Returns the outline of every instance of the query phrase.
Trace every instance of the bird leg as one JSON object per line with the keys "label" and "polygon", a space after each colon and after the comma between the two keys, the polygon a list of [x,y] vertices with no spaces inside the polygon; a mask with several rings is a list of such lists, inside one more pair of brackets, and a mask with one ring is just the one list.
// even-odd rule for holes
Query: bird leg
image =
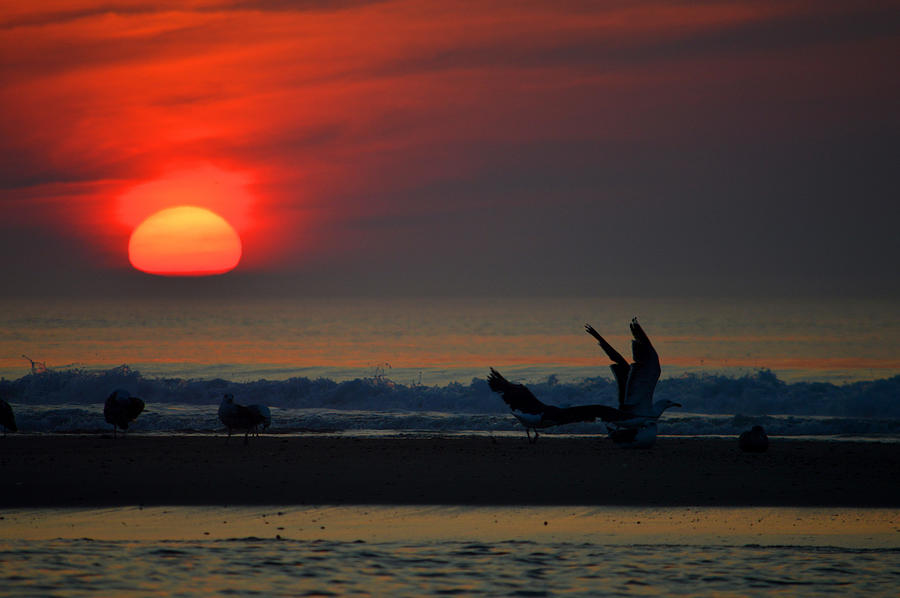
{"label": "bird leg", "polygon": [[248,428],[245,434],[244,445],[247,445],[250,432],[250,429]]}

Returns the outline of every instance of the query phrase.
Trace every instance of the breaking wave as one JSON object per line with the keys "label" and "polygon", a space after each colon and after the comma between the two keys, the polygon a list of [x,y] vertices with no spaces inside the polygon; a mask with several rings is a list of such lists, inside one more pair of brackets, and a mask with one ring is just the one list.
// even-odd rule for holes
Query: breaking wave
{"label": "breaking wave", "polygon": [[[20,430],[39,432],[84,432],[106,430],[101,404],[113,389],[123,388],[144,399],[148,407],[132,428],[139,432],[212,432],[220,429],[216,410],[223,394],[232,393],[240,403],[272,406],[273,432],[313,431],[325,432],[404,431],[447,433],[471,431],[493,432],[522,431],[498,396],[490,391],[484,378],[474,378],[469,384],[451,383],[441,386],[397,383],[381,375],[344,381],[300,377],[276,381],[235,382],[222,379],[149,378],[125,365],[105,371],[57,370],[34,373],[15,380],[0,379],[0,395],[13,405]],[[837,385],[820,382],[785,383],[767,369],[747,376],[690,375],[660,380],[655,397],[682,403],[682,409],[668,411],[660,423],[660,433],[671,435],[733,435],[759,423],[773,435],[850,435],[900,438],[900,377]],[[616,386],[610,378],[596,377],[568,383],[551,376],[528,387],[545,402],[562,406],[590,403],[616,404]],[[560,433],[597,433],[601,424],[577,424],[559,428]]]}

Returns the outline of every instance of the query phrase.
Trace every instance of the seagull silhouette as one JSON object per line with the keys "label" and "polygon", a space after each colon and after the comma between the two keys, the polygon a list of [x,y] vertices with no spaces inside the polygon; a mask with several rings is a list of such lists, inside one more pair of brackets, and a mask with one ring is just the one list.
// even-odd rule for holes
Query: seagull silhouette
{"label": "seagull silhouette", "polygon": [[4,428],[4,438],[8,431],[17,432],[18,430],[13,411],[10,405],[7,401],[0,399],[0,423]]}
{"label": "seagull silhouette", "polygon": [[143,400],[136,397],[132,397],[127,390],[117,389],[112,392],[110,396],[106,399],[104,407],[104,417],[106,421],[114,426],[114,439],[116,435],[117,428],[121,428],[123,431],[127,429],[130,422],[135,421],[139,414],[143,411],[145,404]]}
{"label": "seagull silhouette", "polygon": [[245,431],[244,445],[248,444],[248,440],[250,432],[262,424],[267,425],[265,416],[261,411],[258,406],[249,407],[235,403],[233,395],[229,394],[225,394],[218,410],[218,416],[220,420],[226,427],[228,432],[227,443],[231,436],[233,430]]}
{"label": "seagull silhouette", "polygon": [[588,324],[584,327],[602,346],[613,362],[611,366],[619,389],[619,408],[598,404],[562,407],[544,404],[524,385],[511,383],[492,367],[488,380],[489,388],[501,395],[513,414],[526,429],[529,442],[535,443],[539,435],[538,429],[578,422],[592,422],[598,419],[606,423],[611,439],[621,446],[653,444],[656,436],[656,421],[667,408],[681,405],[667,400],[652,403],[652,395],[660,373],[659,361],[655,350],[635,317],[630,324],[634,339],[632,346],[634,362],[630,364]]}
{"label": "seagull silhouette", "polygon": [[661,373],[659,357],[648,336],[638,322],[634,317],[629,325],[632,335],[632,352],[633,360],[630,364],[589,324],[585,324],[585,331],[597,340],[601,347],[613,363],[610,366],[616,380],[618,389],[618,408],[616,417],[605,420],[610,438],[618,445],[629,448],[642,448],[651,446],[655,443],[657,430],[656,422],[665,410],[671,407],[682,407],[679,403],[668,400],[652,402],[653,394]]}
{"label": "seagull silhouette", "polygon": [[254,428],[255,437],[258,437],[260,432],[260,426],[264,432],[271,424],[271,414],[270,410],[267,406],[259,404],[254,404],[246,407],[257,415],[256,416],[258,423]]}
{"label": "seagull silhouette", "polygon": [[[599,418],[605,420],[618,417],[618,409],[603,405],[587,405],[568,407],[560,407],[546,404],[541,401],[524,385],[511,383],[494,368],[490,368],[488,383],[491,390],[500,394],[512,413],[526,429],[529,442],[535,443],[539,435],[537,429],[578,422],[592,422]],[[533,430],[535,437],[530,436]]]}

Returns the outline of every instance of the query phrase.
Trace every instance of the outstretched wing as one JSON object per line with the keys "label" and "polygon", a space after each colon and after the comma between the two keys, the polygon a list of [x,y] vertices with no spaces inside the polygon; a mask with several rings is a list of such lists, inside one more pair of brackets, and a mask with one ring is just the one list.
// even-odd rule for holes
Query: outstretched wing
{"label": "outstretched wing", "polygon": [[622,408],[625,403],[625,397],[630,366],[623,356],[619,353],[589,324],[585,324],[585,328],[586,332],[595,338],[613,363],[610,366],[616,380],[618,389],[618,393],[619,407]]}
{"label": "outstretched wing", "polygon": [[499,372],[492,368],[488,380],[488,384],[492,391],[499,393],[504,401],[511,409],[530,414],[535,414],[542,413],[547,407],[522,384],[514,384],[505,379]]}
{"label": "outstretched wing", "polygon": [[632,344],[632,350],[634,362],[630,365],[627,381],[624,400],[624,408],[636,413],[649,414],[652,408],[652,397],[661,372],[658,355],[647,335],[634,317],[629,327],[634,337]]}

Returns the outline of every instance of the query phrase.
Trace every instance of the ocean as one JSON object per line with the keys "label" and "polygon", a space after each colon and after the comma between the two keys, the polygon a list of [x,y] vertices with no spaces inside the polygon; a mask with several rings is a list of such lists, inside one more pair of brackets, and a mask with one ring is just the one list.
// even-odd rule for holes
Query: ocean
{"label": "ocean", "polygon": [[556,299],[226,299],[216,300],[7,300],[0,302],[0,376],[15,379],[28,372],[31,363],[23,354],[51,368],[107,369],[124,364],[147,375],[188,378],[222,378],[235,381],[283,380],[297,376],[343,380],[383,373],[398,383],[429,385],[469,381],[494,365],[531,382],[554,374],[562,381],[609,375],[606,357],[582,327],[589,322],[626,356],[630,353],[628,322],[637,315],[660,353],[665,378],[691,373],[736,375],[767,368],[786,381],[849,382],[893,377],[900,372],[900,307],[892,299],[732,300],[560,298]]}
{"label": "ocean", "polygon": [[[0,317],[0,392],[15,408],[20,429],[27,432],[92,432],[106,429],[100,406],[114,388],[123,388],[145,400],[148,406],[132,429],[139,433],[212,433],[221,429],[215,411],[224,393],[232,393],[240,404],[263,403],[273,408],[273,433],[317,432],[322,433],[513,433],[521,429],[484,381],[489,367],[496,367],[511,380],[525,383],[545,402],[561,405],[616,402],[607,358],[582,327],[589,322],[626,356],[630,354],[628,322],[637,315],[661,356],[663,375],[655,396],[680,402],[684,408],[667,411],[659,430],[662,435],[733,435],[759,422],[773,435],[900,439],[900,308],[891,300],[730,300],[561,298],[555,299],[261,299],[3,301]],[[596,434],[597,425],[580,424],[558,429],[557,433]]]}
{"label": "ocean", "polygon": [[895,596],[900,574],[900,542],[896,538],[900,521],[896,511],[839,509],[565,508],[461,508],[451,506],[420,508],[368,507],[178,508],[28,511],[6,512],[6,530],[0,528],[0,593],[12,596],[197,596],[220,595],[309,596],[596,596],[675,595],[698,596]]}
{"label": "ocean", "polygon": [[896,596],[900,550],[804,547],[632,545],[628,547],[527,541],[511,541],[489,544],[480,542],[422,543],[364,543],[285,541],[254,539],[158,543],[154,542],[70,540],[0,544],[0,558],[13,559],[25,565],[4,578],[4,596],[199,596],[222,595],[261,596],[597,596],[675,595],[694,596]]}

